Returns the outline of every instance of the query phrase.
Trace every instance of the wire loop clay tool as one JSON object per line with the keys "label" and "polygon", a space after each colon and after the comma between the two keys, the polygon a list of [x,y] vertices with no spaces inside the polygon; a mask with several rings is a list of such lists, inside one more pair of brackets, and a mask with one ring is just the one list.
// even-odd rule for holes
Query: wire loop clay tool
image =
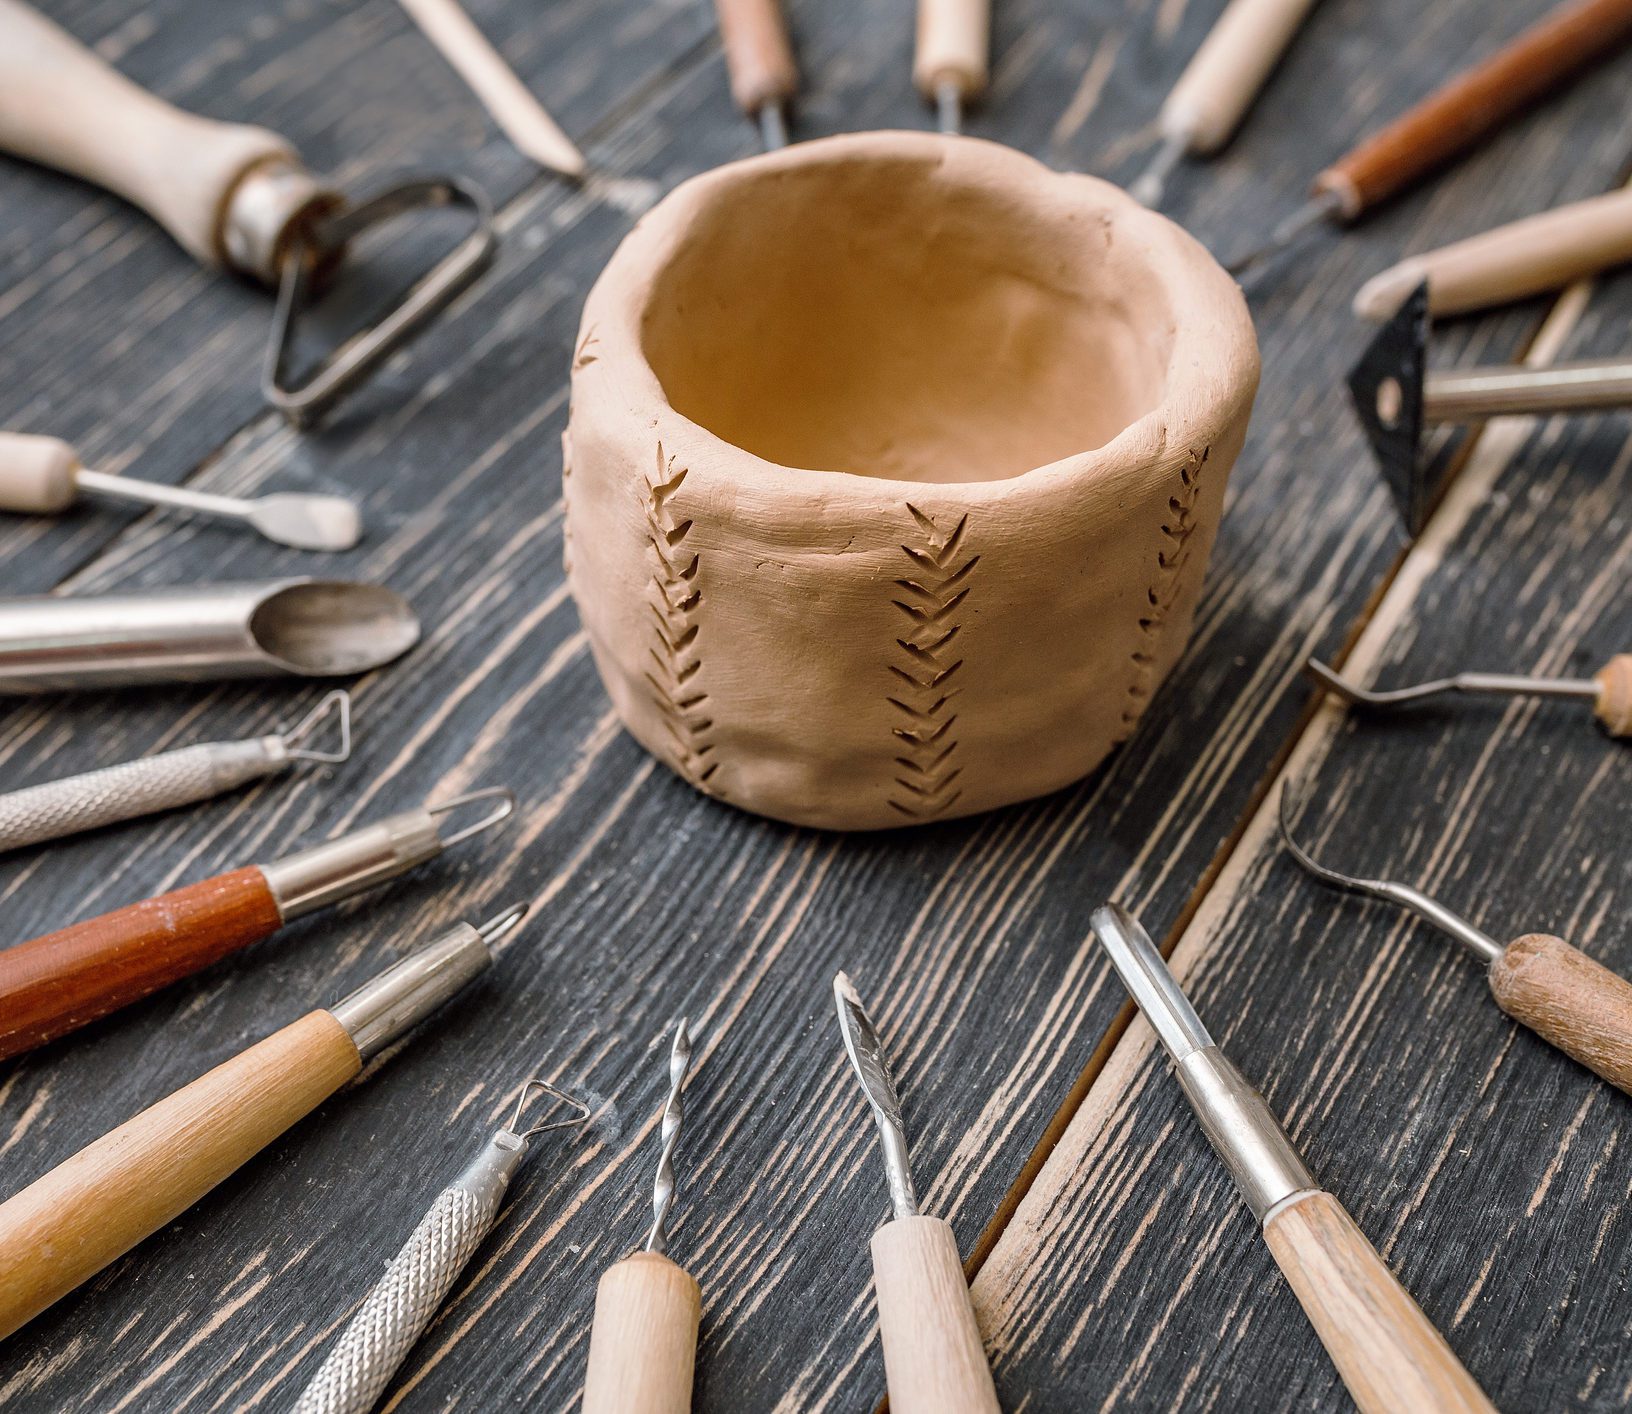
{"label": "wire loop clay tool", "polygon": [[0,853],[199,802],[290,769],[297,764],[337,764],[348,760],[351,749],[351,709],[349,693],[339,689],[330,692],[291,728],[258,738],[200,743],[0,795]]}
{"label": "wire loop clay tool", "polygon": [[1338,890],[1391,902],[1425,920],[1455,940],[1487,966],[1486,981],[1502,1011],[1622,1091],[1632,1095],[1632,985],[1559,937],[1538,933],[1526,934],[1504,945],[1436,901],[1405,884],[1346,875],[1317,862],[1298,842],[1291,831],[1289,793],[1283,786],[1280,803],[1280,826],[1285,845],[1300,866],[1320,881]]}
{"label": "wire loop clay tool", "polygon": [[[455,176],[410,180],[358,203],[310,175],[286,140],[264,129],[219,122],[180,111],[130,82],[57,26],[17,0],[0,0],[0,149],[98,184],[144,209],[196,259],[278,288],[278,300],[262,385],[268,400],[298,426],[317,416],[411,338],[485,269],[497,244],[491,209],[483,192]],[[338,347],[298,386],[287,381],[291,340],[316,286],[338,266],[349,243],[369,228],[414,209],[464,207],[474,228],[375,323]]]}
{"label": "wire loop clay tool", "polygon": [[[264,865],[251,865],[0,950],[0,1060],[32,1049],[160,990],[245,947],[269,937],[295,919],[389,881],[509,817],[516,803],[509,790],[495,787],[398,814]],[[481,817],[443,833],[448,820],[472,805],[487,806]]]}
{"label": "wire loop clay tool", "polygon": [[1224,1163],[1261,1228],[1264,1239],[1362,1414],[1397,1414],[1403,1410],[1495,1414],[1493,1407],[1442,1337],[1390,1271],[1339,1201],[1321,1188],[1267,1104],[1216,1045],[1145,930],[1126,910],[1111,902],[1094,911],[1089,926],[1168,1055],[1179,1083],[1213,1149]]}
{"label": "wire loop clay tool", "polygon": [[353,1078],[368,1061],[443,1005],[491,965],[490,944],[519,923],[526,907],[511,908],[478,928],[462,922],[406,956],[331,1008],[315,1010],[202,1076],[101,1137],[0,1205],[0,1338],[8,1335],[176,1217]]}
{"label": "wire loop clay tool", "polygon": [[995,1414],[999,1407],[954,1235],[947,1221],[920,1213],[912,1179],[900,1103],[881,1042],[848,975],[840,971],[833,983],[842,1041],[878,1128],[893,1216],[874,1233],[870,1245],[890,1407],[898,1414]]}
{"label": "wire loop clay tool", "polygon": [[[580,1100],[536,1077],[521,1089],[511,1121],[492,1135],[461,1173],[437,1197],[361,1305],[298,1400],[292,1414],[368,1414],[492,1228],[510,1183],[529,1153],[529,1141],[547,1132],[582,1125],[591,1112]],[[574,1112],[570,1117],[523,1126],[522,1118],[534,1096],[547,1096]],[[513,911],[517,921],[526,910],[523,904]]]}
{"label": "wire loop clay tool", "polygon": [[799,78],[779,0],[714,0],[726,57],[732,96],[741,110],[758,126],[764,150],[771,151],[787,146],[788,107],[798,88]]}
{"label": "wire loop clay tool", "polygon": [[918,0],[914,81],[920,93],[935,106],[939,131],[950,136],[961,133],[964,107],[986,89],[989,75],[990,0]]}
{"label": "wire loop clay tool", "polygon": [[668,1222],[675,1195],[674,1159],[684,1117],[682,1092],[691,1061],[692,1044],[685,1018],[676,1027],[668,1059],[668,1094],[662,1111],[659,1161],[653,1191],[653,1222],[643,1250],[610,1266],[598,1283],[581,1414],[686,1414],[690,1411],[701,1304],[700,1288],[692,1275],[668,1257]]}

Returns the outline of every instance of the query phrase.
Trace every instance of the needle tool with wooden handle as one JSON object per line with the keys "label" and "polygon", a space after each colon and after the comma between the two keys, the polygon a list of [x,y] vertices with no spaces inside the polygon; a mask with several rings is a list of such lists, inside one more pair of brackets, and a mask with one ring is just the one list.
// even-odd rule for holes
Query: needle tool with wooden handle
{"label": "needle tool with wooden handle", "polygon": [[336,495],[284,493],[249,499],[201,492],[85,469],[71,445],[55,437],[0,432],[0,511],[51,515],[67,510],[82,493],[245,523],[271,541],[298,549],[341,552],[357,545],[362,523],[355,503]]}
{"label": "needle tool with wooden handle", "polygon": [[1525,109],[1632,39],[1632,0],[1569,0],[1481,63],[1465,70],[1316,176],[1308,203],[1278,225],[1263,245],[1229,262],[1228,271],[1239,276],[1325,220],[1348,224],[1480,143]]}
{"label": "needle tool with wooden handle", "polygon": [[[490,202],[473,184],[453,175],[412,179],[358,202],[308,172],[287,140],[265,129],[208,119],[180,110],[138,87],[51,21],[18,0],[0,0],[0,149],[101,186],[147,211],[194,259],[211,268],[224,268],[277,289],[278,298],[263,370],[263,393],[296,426],[318,416],[413,337],[489,265],[497,240]],[[347,248],[362,233],[409,211],[463,208],[471,230],[371,325],[340,344],[297,382],[290,377],[295,329],[319,285],[339,266]]]}
{"label": "needle tool with wooden handle", "polygon": [[1632,259],[1632,187],[1561,206],[1490,230],[1426,253],[1410,256],[1367,281],[1354,297],[1354,314],[1373,322],[1387,322],[1420,285],[1427,283],[1431,315],[1454,314],[1489,308],[1560,288]]}
{"label": "needle tool with wooden handle", "polygon": [[[199,743],[14,791],[0,793],[0,853],[195,803],[290,769],[299,763],[338,764],[348,760],[351,749],[350,696],[340,689],[329,692],[294,727],[256,738]],[[334,743],[326,746],[326,729],[332,728]]]}
{"label": "needle tool with wooden handle", "polygon": [[732,95],[740,109],[758,126],[764,148],[769,151],[787,146],[787,109],[798,87],[798,74],[779,0],[714,0],[726,57]]}
{"label": "needle tool with wooden handle", "polygon": [[675,1196],[674,1158],[684,1118],[682,1093],[692,1057],[692,1043],[684,1017],[677,1025],[668,1057],[668,1095],[661,1114],[660,1152],[653,1192],[653,1222],[642,1250],[608,1268],[598,1283],[581,1414],[690,1414],[701,1303],[700,1288],[691,1274],[667,1257],[669,1217]]}
{"label": "needle tool with wooden handle", "polygon": [[1160,204],[1169,176],[1185,156],[1209,156],[1224,147],[1234,133],[1313,6],[1316,0],[1231,0],[1165,100],[1157,118],[1160,143],[1147,170],[1129,187],[1130,196],[1153,209]]}
{"label": "needle tool with wooden handle", "polygon": [[[511,1181],[529,1152],[529,1141],[547,1132],[582,1125],[591,1113],[587,1105],[548,1082],[534,1078],[523,1087],[509,1123],[492,1135],[460,1174],[439,1193],[407,1241],[364,1300],[295,1404],[293,1414],[369,1414],[492,1228]],[[569,1117],[521,1125],[533,1096],[546,1096],[575,1113]]]}
{"label": "needle tool with wooden handle", "polygon": [[1318,659],[1310,658],[1305,664],[1308,673],[1326,689],[1349,704],[1370,710],[1396,710],[1450,694],[1542,697],[1591,702],[1598,721],[1609,736],[1632,737],[1632,654],[1614,655],[1593,678],[1564,678],[1469,672],[1418,684],[1383,690],[1360,688]]}
{"label": "needle tool with wooden handle", "polygon": [[872,1113],[879,1135],[893,1217],[874,1233],[870,1245],[890,1408],[897,1414],[995,1414],[999,1407],[953,1231],[944,1219],[920,1214],[910,1170],[909,1153],[899,1099],[880,1039],[849,977],[841,971],[834,979],[834,992],[843,1044]]}
{"label": "needle tool with wooden handle", "polygon": [[964,107],[985,90],[989,76],[990,0],[918,0],[914,81],[920,93],[936,106],[938,130],[950,136],[961,132]]}
{"label": "needle tool with wooden handle", "polygon": [[1560,938],[1542,933],[1525,934],[1504,945],[1433,899],[1402,883],[1344,875],[1316,861],[1293,837],[1289,818],[1291,806],[1287,789],[1283,786],[1280,803],[1280,825],[1284,842],[1298,864],[1317,879],[1337,889],[1393,903],[1423,919],[1458,942],[1486,966],[1486,981],[1497,1003],[1506,1014],[1626,1094],[1632,1094],[1632,984]]}
{"label": "needle tool with wooden handle", "polygon": [[1176,1076],[1207,1137],[1260,1226],[1263,1238],[1362,1414],[1495,1414],[1494,1407],[1337,1199],[1319,1185],[1270,1108],[1214,1042],[1142,925],[1121,906],[1110,902],[1093,912],[1089,926],[1167,1053]]}
{"label": "needle tool with wooden handle", "polygon": [[[396,815],[264,865],[251,865],[0,950],[0,1060],[32,1049],[154,993],[280,930],[288,922],[392,879],[510,816],[516,800],[506,788],[479,791]],[[488,807],[480,818],[444,834],[449,816],[478,802]]]}
{"label": "needle tool with wooden handle", "polygon": [[76,1153],[0,1205],[0,1338],[8,1335],[178,1216],[358,1074],[365,1063],[430,1015],[490,966],[492,944],[521,923],[527,905],[516,905],[477,928],[462,922],[397,962],[333,1007],[313,1011],[190,1083]]}

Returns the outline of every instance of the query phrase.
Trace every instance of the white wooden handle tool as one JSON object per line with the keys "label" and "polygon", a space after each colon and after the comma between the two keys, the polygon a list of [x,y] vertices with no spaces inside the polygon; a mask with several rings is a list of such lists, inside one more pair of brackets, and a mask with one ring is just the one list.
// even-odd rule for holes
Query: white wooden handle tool
{"label": "white wooden handle tool", "polygon": [[989,75],[990,0],[918,0],[914,82],[922,95],[937,105],[940,131],[949,134],[961,132],[963,107],[985,90]]}
{"label": "white wooden handle tool", "polygon": [[787,108],[798,88],[798,73],[779,0],[714,0],[728,68],[732,96],[741,110],[758,124],[765,149],[774,150],[787,144]]}

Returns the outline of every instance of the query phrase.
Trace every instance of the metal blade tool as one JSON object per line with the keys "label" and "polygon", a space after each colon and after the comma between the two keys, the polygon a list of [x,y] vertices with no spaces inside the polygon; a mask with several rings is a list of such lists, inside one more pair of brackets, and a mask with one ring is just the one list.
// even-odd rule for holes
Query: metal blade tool
{"label": "metal blade tool", "polygon": [[920,1214],[910,1171],[909,1153],[898,1095],[880,1039],[850,978],[840,971],[833,983],[842,1041],[878,1128],[893,1217],[874,1233],[870,1245],[890,1407],[898,1414],[995,1414],[999,1407],[953,1230],[945,1219]]}
{"label": "metal blade tool", "polygon": [[1494,1407],[1336,1198],[1321,1188],[1265,1101],[1218,1048],[1142,925],[1122,907],[1110,902],[1093,912],[1089,926],[1169,1057],[1179,1083],[1211,1145],[1229,1171],[1260,1227],[1265,1241],[1362,1414],[1395,1414],[1402,1410],[1494,1414]]}

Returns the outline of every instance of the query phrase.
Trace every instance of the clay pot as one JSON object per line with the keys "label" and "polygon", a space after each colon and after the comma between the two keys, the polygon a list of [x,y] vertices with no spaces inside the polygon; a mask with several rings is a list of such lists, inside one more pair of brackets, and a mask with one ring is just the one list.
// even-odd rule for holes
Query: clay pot
{"label": "clay pot", "polygon": [[851,829],[897,826],[958,816],[1051,791],[1085,774],[1131,732],[1185,641],[1232,465],[1244,436],[1260,368],[1252,326],[1238,288],[1196,241],[1105,182],[1053,171],[1003,146],[925,134],[877,133],[804,143],[717,170],[681,185],[629,234],[588,297],[573,369],[566,484],[569,576],[600,674],[624,723],[647,748],[700,790],[748,809],[800,824]]}

